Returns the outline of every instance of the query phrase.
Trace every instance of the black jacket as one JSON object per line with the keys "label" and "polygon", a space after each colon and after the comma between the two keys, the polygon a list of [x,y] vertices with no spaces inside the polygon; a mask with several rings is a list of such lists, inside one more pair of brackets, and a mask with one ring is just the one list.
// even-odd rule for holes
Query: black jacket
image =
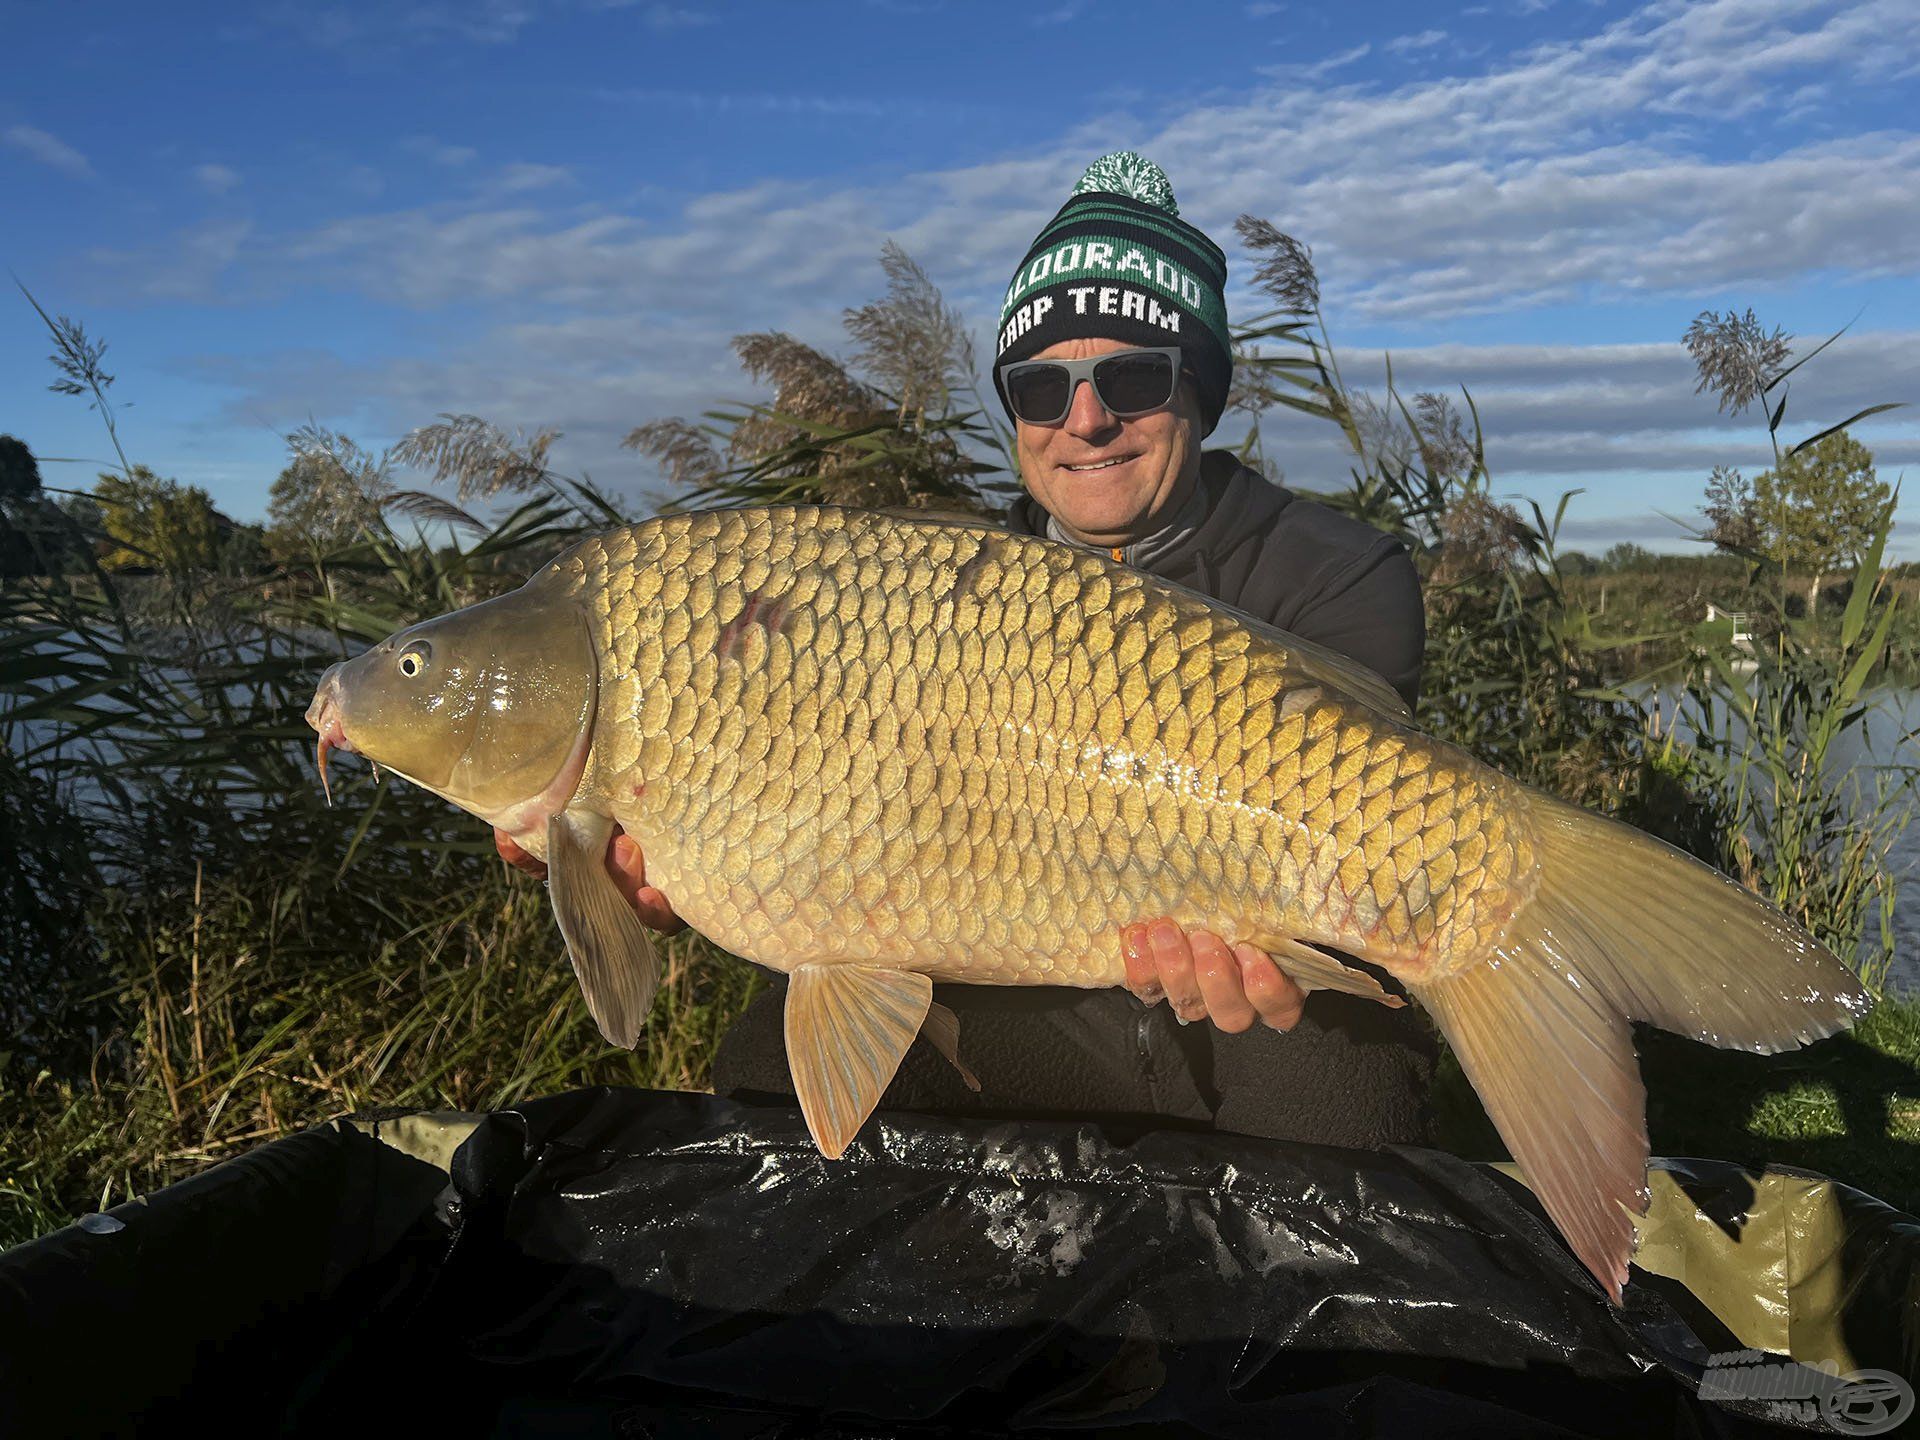
{"label": "black jacket", "polygon": [[[1284,1035],[1261,1026],[1230,1036],[1205,1022],[1180,1027],[1166,1003],[1148,1008],[1126,990],[935,985],[935,998],[959,1014],[960,1052],[983,1086],[972,1093],[923,1039],[912,1047],[881,1106],[954,1114],[1106,1118],[1150,1125],[1181,1124],[1298,1141],[1368,1148],[1429,1139],[1428,1091],[1437,1047],[1426,1022],[1413,1008],[1395,1010],[1339,993],[1313,992],[1300,1022]],[[1223,451],[1203,456],[1204,507],[1193,527],[1173,541],[1132,547],[1115,557],[1241,609],[1369,666],[1415,703],[1425,632],[1418,577],[1404,547],[1388,535],[1273,485]],[[723,1039],[713,1065],[715,1090],[735,1098],[792,1103],[782,1028],[784,977],[752,1003]],[[1047,514],[1025,495],[1012,507],[1007,528],[1026,534],[1047,534]]]}

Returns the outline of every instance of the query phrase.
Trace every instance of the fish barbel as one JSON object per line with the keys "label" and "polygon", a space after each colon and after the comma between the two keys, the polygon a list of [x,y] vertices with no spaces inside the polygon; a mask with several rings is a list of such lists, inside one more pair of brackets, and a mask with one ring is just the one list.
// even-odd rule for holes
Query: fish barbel
{"label": "fish barbel", "polygon": [[642,845],[650,877],[687,922],[730,951],[791,975],[784,1024],[796,1091],[815,1143],[836,1159],[855,1136],[921,1028],[953,1057],[953,1017],[931,1002],[932,982],[1099,987],[1125,984],[1119,929],[1156,914],[1268,950],[1303,989],[1334,988],[1399,1004],[1372,976],[1313,947],[1332,947],[1382,967],[1433,1015],[1545,1209],[1617,1304],[1646,1192],[1645,1098],[1628,1022],[1639,1019],[1715,1044],[1770,1052],[1829,1035],[1865,1013],[1871,1001],[1852,974],[1801,928],[1733,881],[1659,841],[1528,788],[1413,728],[1401,699],[1367,669],[1198,595],[1066,544],[974,524],[823,507],[771,507],[667,516],[581,542],[512,594],[410,628],[324,676],[309,715],[322,749],[348,747],[500,827],[550,865],[551,901],[591,1012],[612,1044],[634,1046],[658,981],[651,941],[601,863],[616,823]]}

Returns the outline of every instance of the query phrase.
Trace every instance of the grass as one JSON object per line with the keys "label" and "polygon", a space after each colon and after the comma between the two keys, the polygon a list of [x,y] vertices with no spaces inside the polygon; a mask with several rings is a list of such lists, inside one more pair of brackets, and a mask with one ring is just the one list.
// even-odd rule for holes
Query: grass
{"label": "grass", "polygon": [[688,931],[662,943],[662,989],[635,1051],[608,1048],[586,1014],[540,884],[475,857],[439,909],[381,939],[378,918],[334,919],[370,938],[357,964],[340,964],[287,916],[310,896],[267,903],[248,884],[207,886],[172,919],[150,911],[122,916],[118,962],[131,977],[115,1006],[129,1026],[93,1073],[0,1082],[0,1244],[10,1244],[193,1173],[247,1147],[343,1113],[378,1107],[493,1110],[532,1096],[593,1084],[702,1090],[719,1035],[761,982],[761,972]]}

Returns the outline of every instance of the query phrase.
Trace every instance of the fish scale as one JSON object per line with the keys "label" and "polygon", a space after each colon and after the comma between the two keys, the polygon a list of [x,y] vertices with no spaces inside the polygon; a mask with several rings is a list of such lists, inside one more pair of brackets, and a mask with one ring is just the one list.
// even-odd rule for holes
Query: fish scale
{"label": "fish scale", "polygon": [[[1100,557],[982,526],[902,525],[858,512],[779,508],[678,517],[585,543],[561,567],[604,631],[600,742],[583,783],[644,846],[651,874],[687,920],[721,944],[780,970],[822,961],[878,961],[950,981],[1097,986],[1125,983],[1116,928],[1155,913],[1238,940],[1276,933],[1442,971],[1455,954],[1483,954],[1515,900],[1512,876],[1528,867],[1522,816],[1473,801],[1511,782],[1480,766],[1440,763],[1425,738],[1375,717],[1294,664],[1288,649],[1197,598],[1152,586]],[[844,786],[850,803],[829,809],[819,792]]]}

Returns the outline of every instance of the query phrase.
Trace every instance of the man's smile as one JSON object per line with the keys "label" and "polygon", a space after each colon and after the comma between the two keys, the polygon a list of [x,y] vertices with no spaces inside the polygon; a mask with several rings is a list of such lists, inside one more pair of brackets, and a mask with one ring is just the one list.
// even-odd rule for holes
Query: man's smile
{"label": "man's smile", "polygon": [[1062,465],[1061,468],[1074,473],[1084,473],[1106,469],[1123,464],[1138,457],[1134,455],[1119,456],[1073,464]]}

